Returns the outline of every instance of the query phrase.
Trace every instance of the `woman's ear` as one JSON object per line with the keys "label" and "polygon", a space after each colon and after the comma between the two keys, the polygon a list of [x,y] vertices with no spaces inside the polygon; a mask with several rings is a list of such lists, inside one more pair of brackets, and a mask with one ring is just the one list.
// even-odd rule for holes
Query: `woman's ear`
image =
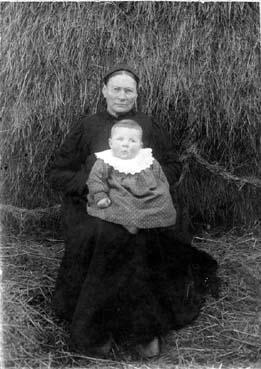
{"label": "woman's ear", "polygon": [[102,90],[102,93],[105,99],[106,99],[107,93],[107,87],[104,83]]}

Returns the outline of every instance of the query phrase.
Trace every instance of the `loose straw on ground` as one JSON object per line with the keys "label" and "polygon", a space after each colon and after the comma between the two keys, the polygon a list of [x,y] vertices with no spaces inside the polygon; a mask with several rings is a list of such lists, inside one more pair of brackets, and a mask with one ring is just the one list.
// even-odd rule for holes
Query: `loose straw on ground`
{"label": "loose straw on ground", "polygon": [[195,246],[212,254],[217,260],[220,266],[219,274],[222,281],[221,295],[217,301],[209,297],[198,319],[190,326],[179,331],[171,332],[164,340],[160,358],[144,363],[130,356],[119,348],[114,351],[114,356],[108,361],[97,360],[93,358],[74,356],[68,349],[68,326],[55,317],[51,308],[51,299],[58,268],[65,247],[60,240],[52,240],[43,234],[42,239],[26,236],[2,235],[2,259],[4,267],[3,289],[4,311],[3,321],[5,362],[15,369],[39,367],[40,362],[42,367],[73,368],[90,368],[101,369],[106,368],[125,369],[129,368],[144,369],[183,368],[190,369],[247,368],[251,369],[258,368],[257,364],[261,354],[261,297],[259,288],[261,279],[260,261],[261,257],[261,229],[258,225],[255,229],[243,232],[239,235],[233,232],[214,234],[206,233],[196,237],[193,242]]}

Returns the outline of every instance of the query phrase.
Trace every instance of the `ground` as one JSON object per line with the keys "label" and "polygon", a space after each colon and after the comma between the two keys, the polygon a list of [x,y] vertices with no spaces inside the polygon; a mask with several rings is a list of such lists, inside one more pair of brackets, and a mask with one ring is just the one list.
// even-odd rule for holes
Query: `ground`
{"label": "ground", "polygon": [[2,246],[1,250],[3,275],[2,280],[2,289],[3,311],[2,318],[3,344],[2,349],[5,368],[92,368],[139,369],[170,368],[183,369],[261,368],[261,227],[257,226],[250,230],[238,232],[234,230],[225,233],[217,230],[194,237],[193,244],[199,248],[208,252],[216,258],[220,266],[219,274],[222,281],[221,293],[218,300],[209,297],[198,319],[190,326],[177,332],[173,332],[166,337],[162,345],[162,353],[159,358],[144,362],[134,357],[130,357],[116,348],[112,360],[99,360],[94,358],[76,357],[69,352],[67,347],[68,327],[54,317],[51,307],[51,298],[57,271],[64,249],[63,241],[49,232],[41,232],[36,235],[18,235],[5,231],[2,235]]}

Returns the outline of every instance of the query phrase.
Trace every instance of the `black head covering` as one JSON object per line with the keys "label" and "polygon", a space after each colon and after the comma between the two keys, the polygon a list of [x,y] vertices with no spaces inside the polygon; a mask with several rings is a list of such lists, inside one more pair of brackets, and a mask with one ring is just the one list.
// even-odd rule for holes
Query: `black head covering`
{"label": "black head covering", "polygon": [[139,77],[137,73],[134,68],[133,68],[126,64],[118,64],[109,69],[105,75],[104,76],[103,80],[106,85],[108,81],[110,77],[110,76],[116,72],[123,71],[125,71],[133,75],[133,77],[137,83],[138,85],[139,81]]}

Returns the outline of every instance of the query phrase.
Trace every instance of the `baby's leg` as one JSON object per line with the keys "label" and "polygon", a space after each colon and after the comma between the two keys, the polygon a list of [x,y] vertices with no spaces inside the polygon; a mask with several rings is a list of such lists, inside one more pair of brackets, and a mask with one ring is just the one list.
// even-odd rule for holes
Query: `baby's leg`
{"label": "baby's leg", "polygon": [[137,234],[138,230],[139,229],[135,226],[128,225],[124,225],[124,229],[125,228],[127,229],[129,233],[133,234]]}

